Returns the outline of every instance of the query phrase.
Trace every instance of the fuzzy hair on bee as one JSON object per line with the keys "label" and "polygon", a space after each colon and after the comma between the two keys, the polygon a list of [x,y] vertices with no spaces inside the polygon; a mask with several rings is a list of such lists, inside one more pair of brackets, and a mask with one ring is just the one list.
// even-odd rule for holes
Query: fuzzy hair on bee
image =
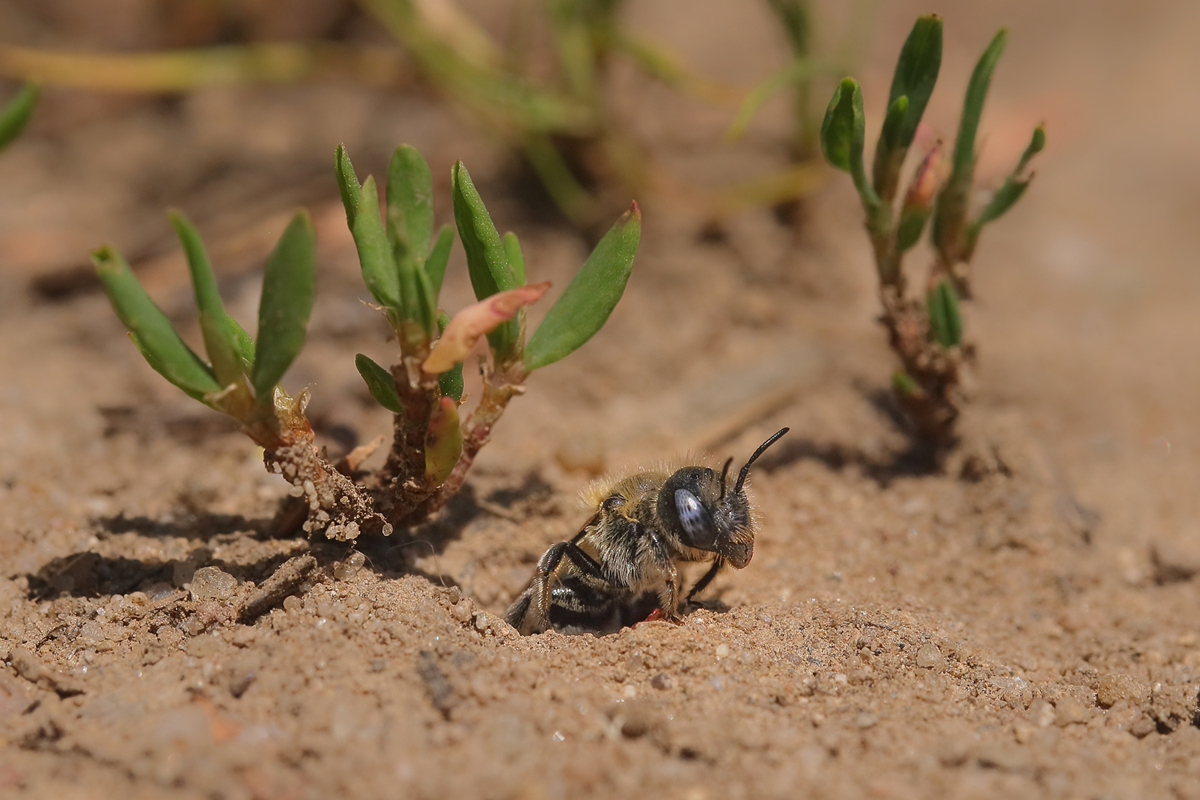
{"label": "fuzzy hair on bee", "polygon": [[728,485],[731,457],[719,473],[709,467],[693,465],[650,469],[595,482],[583,492],[583,500],[594,513],[574,538],[553,545],[540,557],[532,582],[507,610],[506,618],[523,636],[553,629],[562,632],[610,632],[644,619],[657,608],[665,620],[678,621],[681,589],[680,563],[711,562],[711,566],[686,595],[685,603],[707,587],[726,563],[738,570],[749,564],[753,554],[756,521],[744,488],[750,467],[763,452],[790,430],[786,426],[767,439],[749,458],[732,486]]}

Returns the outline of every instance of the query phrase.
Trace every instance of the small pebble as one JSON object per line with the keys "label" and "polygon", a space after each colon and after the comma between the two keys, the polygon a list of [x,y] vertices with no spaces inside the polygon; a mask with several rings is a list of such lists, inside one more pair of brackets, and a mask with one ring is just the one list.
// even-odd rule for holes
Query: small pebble
{"label": "small pebble", "polygon": [[1050,726],[1055,721],[1055,709],[1049,702],[1042,698],[1034,699],[1028,709],[1028,716],[1031,722],[1039,727],[1044,728]]}
{"label": "small pebble", "polygon": [[257,639],[257,629],[251,626],[242,625],[235,628],[230,638],[231,643],[238,647],[247,647],[254,643]]}
{"label": "small pebble", "polygon": [[722,643],[715,647],[715,654],[718,659],[727,658],[730,654],[731,650],[728,644]]}
{"label": "small pebble", "polygon": [[862,711],[856,715],[855,720],[856,726],[861,729],[867,729],[872,727],[877,724],[878,718],[876,714],[868,711]]}
{"label": "small pebble", "polygon": [[231,677],[229,689],[234,698],[240,698],[247,690],[256,678],[256,672],[252,670],[245,670],[237,672]]}
{"label": "small pebble", "polygon": [[941,669],[945,667],[946,662],[939,648],[934,643],[925,643],[919,647],[916,656],[916,662],[917,666],[928,669]]}
{"label": "small pebble", "polygon": [[671,688],[673,684],[671,677],[665,673],[659,673],[652,678],[650,682],[653,689],[660,690],[667,690]]}
{"label": "small pebble", "polygon": [[975,757],[977,763],[981,766],[994,768],[1006,772],[1019,772],[1026,769],[1029,763],[1029,756],[1026,751],[1012,745],[1000,743],[990,743],[982,745],[976,752]]}
{"label": "small pebble", "polygon": [[463,598],[451,607],[451,615],[457,621],[464,624],[471,620],[474,613],[473,602],[468,598]]}
{"label": "small pebble", "polygon": [[1081,724],[1086,722],[1089,716],[1088,710],[1082,702],[1069,695],[1065,695],[1058,700],[1055,706],[1055,724],[1061,727],[1073,724]]}
{"label": "small pebble", "polygon": [[662,726],[662,719],[654,707],[645,701],[627,700],[618,704],[610,713],[614,722],[619,724],[622,735],[629,738],[639,738]]}
{"label": "small pebble", "polygon": [[1143,702],[1147,699],[1149,692],[1147,687],[1130,675],[1117,673],[1113,673],[1102,676],[1097,691],[1097,700],[1102,707],[1110,708],[1121,700],[1129,700],[1136,704]]}
{"label": "small pebble", "polygon": [[227,598],[233,594],[237,586],[237,579],[231,575],[214,566],[197,568],[191,578],[190,584],[191,598],[195,601],[214,600]]}
{"label": "small pebble", "polygon": [[1200,538],[1195,535],[1196,531],[1189,531],[1184,535],[1156,542],[1151,546],[1151,555],[1155,570],[1155,578],[1162,583],[1167,583],[1190,580],[1200,572]]}
{"label": "small pebble", "polygon": [[207,658],[212,656],[217,653],[220,648],[220,641],[213,636],[205,634],[197,636],[189,641],[185,647],[189,655],[199,658]]}
{"label": "small pebble", "polygon": [[94,621],[87,621],[81,627],[78,638],[84,643],[93,644],[103,642],[106,638],[103,627],[98,623]]}
{"label": "small pebble", "polygon": [[1128,730],[1140,716],[1145,716],[1138,706],[1127,700],[1119,700],[1106,712],[1104,720],[1106,727]]}
{"label": "small pebble", "polygon": [[342,561],[337,564],[334,569],[334,577],[338,580],[347,580],[357,574],[366,563],[366,556],[361,552],[355,551],[350,554]]}
{"label": "small pebble", "polygon": [[1147,715],[1142,714],[1129,728],[1129,732],[1134,736],[1140,739],[1143,738],[1157,730],[1157,723]]}
{"label": "small pebble", "polygon": [[176,647],[184,639],[182,634],[176,627],[170,626],[160,626],[156,635],[158,640],[164,647],[171,648]]}
{"label": "small pebble", "polygon": [[1038,729],[1032,725],[1024,724],[1019,724],[1014,727],[1014,737],[1018,744],[1025,744],[1029,742],[1036,736]]}
{"label": "small pebble", "polygon": [[298,597],[294,595],[290,595],[283,600],[283,607],[286,612],[297,612],[302,608],[303,604],[302,600]]}
{"label": "small pebble", "polygon": [[45,675],[45,671],[39,659],[30,651],[24,648],[17,647],[12,649],[8,655],[7,660],[21,677],[35,684]]}
{"label": "small pebble", "polygon": [[147,598],[150,602],[156,602],[165,598],[174,593],[175,589],[171,584],[160,581],[147,586],[144,591]]}

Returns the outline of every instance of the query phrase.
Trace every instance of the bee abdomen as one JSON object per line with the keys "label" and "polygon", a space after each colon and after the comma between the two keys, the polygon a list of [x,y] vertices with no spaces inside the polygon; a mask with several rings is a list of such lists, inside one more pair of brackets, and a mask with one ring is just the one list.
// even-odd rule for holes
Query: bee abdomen
{"label": "bee abdomen", "polygon": [[557,606],[580,611],[612,603],[612,593],[591,585],[582,577],[573,575],[561,578],[559,583],[551,590],[552,607]]}
{"label": "bee abdomen", "polygon": [[566,576],[551,592],[552,601],[548,613],[550,623],[557,629],[604,630],[610,627],[614,618],[616,598],[612,592],[588,584],[585,579],[579,576]]}

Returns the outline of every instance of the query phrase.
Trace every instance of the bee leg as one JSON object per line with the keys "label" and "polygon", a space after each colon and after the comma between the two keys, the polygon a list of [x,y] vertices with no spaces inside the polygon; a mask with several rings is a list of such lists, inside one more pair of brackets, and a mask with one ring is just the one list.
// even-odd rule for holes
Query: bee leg
{"label": "bee leg", "polygon": [[532,632],[540,632],[550,629],[549,615],[552,583],[556,570],[570,542],[560,542],[548,548],[538,562],[534,582],[530,590],[530,602],[528,611],[527,624]]}
{"label": "bee leg", "polygon": [[673,564],[669,564],[668,581],[660,588],[658,593],[662,618],[667,621],[677,623],[681,621],[678,611],[679,582],[678,571]]}
{"label": "bee leg", "polygon": [[707,587],[715,577],[718,572],[724,564],[722,558],[716,558],[713,563],[712,567],[696,583],[689,592],[686,599],[685,603],[691,603],[696,595]]}
{"label": "bee leg", "polygon": [[535,587],[531,586],[524,591],[511,605],[505,615],[505,620],[523,634],[534,632],[529,626],[534,621],[529,614],[531,608],[533,595]]}
{"label": "bee leg", "polygon": [[550,618],[551,594],[559,566],[564,558],[572,563],[581,574],[594,583],[609,589],[621,589],[623,585],[615,581],[594,558],[572,541],[563,541],[551,546],[538,562],[537,571],[531,591],[531,600],[527,618],[530,629],[535,632],[547,630],[551,627]]}
{"label": "bee leg", "polygon": [[561,542],[548,548],[538,562],[532,583],[512,604],[506,614],[506,621],[524,635],[542,632],[550,629],[549,612],[550,604],[551,582],[569,542]]}

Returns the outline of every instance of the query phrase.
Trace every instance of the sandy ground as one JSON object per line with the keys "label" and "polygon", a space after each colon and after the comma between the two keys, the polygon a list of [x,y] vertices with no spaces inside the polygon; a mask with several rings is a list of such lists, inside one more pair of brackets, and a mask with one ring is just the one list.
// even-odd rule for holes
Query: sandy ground
{"label": "sandy ground", "polygon": [[[388,429],[353,369],[353,352],[388,358],[381,325],[366,308],[330,169],[334,144],[345,140],[360,169],[381,172],[395,143],[415,143],[432,163],[443,220],[452,160],[465,158],[500,226],[521,233],[531,277],[565,285],[587,245],[518,191],[505,154],[428,96],[339,85],[214,90],[155,104],[52,91],[32,132],[0,159],[0,792],[3,796],[236,798],[381,797],[1137,797],[1199,797],[1200,541],[1196,399],[1200,394],[1200,274],[1195,267],[1200,178],[1198,8],[1187,2],[1010,2],[932,5],[947,18],[946,62],[929,116],[934,132],[950,138],[967,71],[997,26],[1012,29],[985,121],[984,170],[997,175],[1043,118],[1052,141],[1025,201],[983,235],[968,326],[982,348],[979,396],[966,420],[964,448],[941,473],[918,469],[881,401],[892,363],[876,324],[868,249],[848,181],[834,174],[813,198],[800,242],[766,210],[711,224],[668,200],[642,197],[646,223],[633,281],[606,329],[573,358],[535,375],[498,428],[466,491],[439,521],[390,539],[342,545],[265,535],[285,487],[232,427],[161,381],[139,359],[82,267],[87,248],[110,239],[134,258],[155,295],[193,337],[186,277],[161,209],[182,206],[211,240],[232,313],[252,321],[260,261],[295,204],[313,207],[321,235],[320,289],[308,346],[285,383],[313,388],[312,417],[333,454]],[[572,535],[587,517],[574,500],[591,475],[691,450],[742,458],[782,424],[793,430],[752,476],[752,498],[763,519],[752,564],[723,574],[681,626],[654,621],[608,636],[517,635],[499,619],[548,544]],[[782,164],[785,108],[772,104],[738,147],[718,139],[729,114],[620,73],[620,110],[661,165],[702,184]],[[658,0],[636,4],[629,23],[666,41],[713,76],[745,86],[780,62],[784,49],[757,6]],[[874,130],[897,49],[920,5],[881,3],[859,69]],[[461,251],[454,253],[443,301],[453,309],[470,298]],[[955,467],[973,452],[1002,467],[970,482]],[[274,580],[287,590],[251,614],[241,609]]]}

